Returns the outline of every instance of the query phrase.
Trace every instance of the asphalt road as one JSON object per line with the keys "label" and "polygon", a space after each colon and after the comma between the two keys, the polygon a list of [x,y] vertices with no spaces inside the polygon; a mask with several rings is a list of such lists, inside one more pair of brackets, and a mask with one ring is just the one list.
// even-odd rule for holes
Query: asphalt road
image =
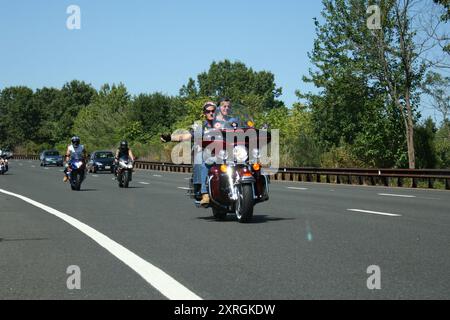
{"label": "asphalt road", "polygon": [[[450,299],[450,192],[446,191],[281,182],[271,184],[271,200],[255,207],[254,222],[240,225],[231,214],[224,223],[213,220],[210,209],[197,209],[186,195],[189,175],[151,171],[137,171],[129,189],[120,189],[110,174],[90,174],[79,192],[71,191],[69,185],[62,182],[61,168],[40,168],[37,161],[11,161],[10,172],[0,178],[0,299],[168,299],[185,290],[202,299],[246,300],[275,299]],[[81,290],[68,290],[67,284],[69,266],[79,266]],[[379,266],[381,289],[369,290],[367,286],[369,266]],[[38,205],[19,199],[17,195],[36,201]]]}

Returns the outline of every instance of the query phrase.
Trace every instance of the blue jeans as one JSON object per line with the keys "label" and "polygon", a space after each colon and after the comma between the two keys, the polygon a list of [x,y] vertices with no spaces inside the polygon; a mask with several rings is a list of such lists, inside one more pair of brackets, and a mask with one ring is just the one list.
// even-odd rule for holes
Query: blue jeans
{"label": "blue jeans", "polygon": [[202,164],[194,164],[193,175],[193,184],[201,184],[201,193],[203,194],[208,193],[207,187],[207,183],[208,169],[207,165],[203,162]]}

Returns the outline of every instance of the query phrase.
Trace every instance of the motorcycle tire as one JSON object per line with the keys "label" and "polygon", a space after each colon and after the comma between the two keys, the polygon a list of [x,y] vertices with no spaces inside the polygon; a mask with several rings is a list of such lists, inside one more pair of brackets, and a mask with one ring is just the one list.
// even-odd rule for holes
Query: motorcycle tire
{"label": "motorcycle tire", "polygon": [[119,187],[122,188],[123,188],[123,184],[122,177],[123,176],[122,173],[118,173],[117,175],[117,179]]}
{"label": "motorcycle tire", "polygon": [[130,177],[130,173],[129,171],[125,171],[123,174],[123,184],[124,188],[128,188],[129,187]]}
{"label": "motorcycle tire", "polygon": [[253,217],[254,202],[252,184],[243,184],[238,187],[239,194],[239,198],[236,202],[236,206],[235,210],[238,222],[243,223],[247,223],[251,221]]}

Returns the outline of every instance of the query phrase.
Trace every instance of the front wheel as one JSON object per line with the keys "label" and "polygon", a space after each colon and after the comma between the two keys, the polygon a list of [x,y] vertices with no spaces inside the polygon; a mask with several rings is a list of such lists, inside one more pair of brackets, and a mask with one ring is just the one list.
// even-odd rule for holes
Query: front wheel
{"label": "front wheel", "polygon": [[129,186],[130,177],[130,173],[129,171],[125,171],[122,176],[123,178],[123,184],[124,188],[128,188]]}
{"label": "front wheel", "polygon": [[120,188],[123,188],[123,174],[120,172],[118,172],[116,177],[117,177],[118,184]]}
{"label": "front wheel", "polygon": [[238,186],[238,199],[236,202],[235,211],[237,218],[240,223],[246,223],[251,221],[253,216],[254,202],[252,184],[245,184]]}
{"label": "front wheel", "polygon": [[71,189],[75,191],[80,191],[81,188],[82,178],[81,174],[77,173],[79,172],[72,172],[71,175],[70,180],[71,178]]}

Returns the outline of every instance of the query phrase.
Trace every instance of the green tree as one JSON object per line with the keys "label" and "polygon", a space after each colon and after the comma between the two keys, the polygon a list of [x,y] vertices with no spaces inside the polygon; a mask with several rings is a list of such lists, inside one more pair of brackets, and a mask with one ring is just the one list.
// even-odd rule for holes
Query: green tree
{"label": "green tree", "polygon": [[416,126],[416,139],[415,139],[417,154],[417,168],[424,169],[432,169],[437,167],[438,161],[435,145],[435,137],[437,130],[435,124],[431,118],[429,118],[422,124]]}
{"label": "green tree", "polygon": [[175,122],[181,117],[185,116],[185,111],[180,105],[179,99],[162,94],[157,92],[152,94],[141,94],[134,98],[130,106],[128,117],[130,119],[132,126],[139,122],[140,129],[142,132],[138,138],[136,139],[142,142],[153,139],[158,138],[160,134],[170,131],[173,127]]}
{"label": "green tree", "polygon": [[217,100],[222,97],[229,97],[233,102],[242,104],[244,98],[250,96],[257,96],[263,98],[263,106],[264,110],[280,107],[284,104],[277,99],[282,93],[282,89],[275,84],[275,77],[271,72],[265,71],[256,72],[252,68],[248,68],[243,62],[231,62],[228,60],[217,62],[213,62],[207,72],[202,72],[197,77],[197,83],[190,77],[188,83],[181,88],[180,93],[182,98],[211,97]]}
{"label": "green tree", "polygon": [[[369,3],[365,0],[324,0],[323,23],[315,20],[317,37],[315,41],[313,50],[309,56],[315,68],[304,81],[313,83],[322,90],[319,94],[298,94],[300,98],[307,98],[312,109],[316,131],[327,148],[337,146],[342,142],[352,147],[356,142],[358,146],[357,154],[365,158],[376,157],[368,165],[376,164],[393,165],[401,159],[392,159],[402,154],[403,141],[399,141],[392,146],[389,159],[382,155],[382,142],[388,140],[380,134],[398,138],[400,129],[403,129],[403,139],[406,143],[410,168],[415,168],[414,135],[414,124],[417,119],[418,89],[424,68],[418,61],[417,47],[413,44],[415,31],[411,27],[412,4],[407,1],[397,0],[380,1],[382,22],[380,30],[370,30],[367,26],[367,10]],[[377,136],[371,143],[367,131],[377,132]],[[369,148],[368,152],[360,152],[363,145]],[[393,120],[394,126],[390,125]]]}
{"label": "green tree", "polygon": [[90,150],[100,148],[111,148],[116,146],[123,137],[123,129],[127,124],[127,114],[130,103],[130,96],[127,91],[126,87],[122,84],[109,86],[111,85],[106,84],[99,90],[98,94],[88,106],[81,109],[76,118],[74,123],[74,127],[71,133],[78,135]]}
{"label": "green tree", "polygon": [[436,133],[435,138],[435,144],[436,154],[438,159],[438,163],[440,168],[450,169],[450,121],[445,121],[440,128]]}
{"label": "green tree", "polygon": [[450,107],[450,77],[445,77],[438,73],[432,71],[428,73],[426,78],[423,84],[423,89],[425,94],[429,95],[432,100],[431,103],[432,107],[442,115],[443,122],[449,121]]}
{"label": "green tree", "polygon": [[33,91],[26,87],[20,86],[22,87],[11,87],[3,89],[0,94],[0,132],[2,139],[2,144],[9,148],[17,147],[25,144],[30,141],[34,141],[38,140],[38,133],[41,122],[42,115],[38,107],[33,101]]}

